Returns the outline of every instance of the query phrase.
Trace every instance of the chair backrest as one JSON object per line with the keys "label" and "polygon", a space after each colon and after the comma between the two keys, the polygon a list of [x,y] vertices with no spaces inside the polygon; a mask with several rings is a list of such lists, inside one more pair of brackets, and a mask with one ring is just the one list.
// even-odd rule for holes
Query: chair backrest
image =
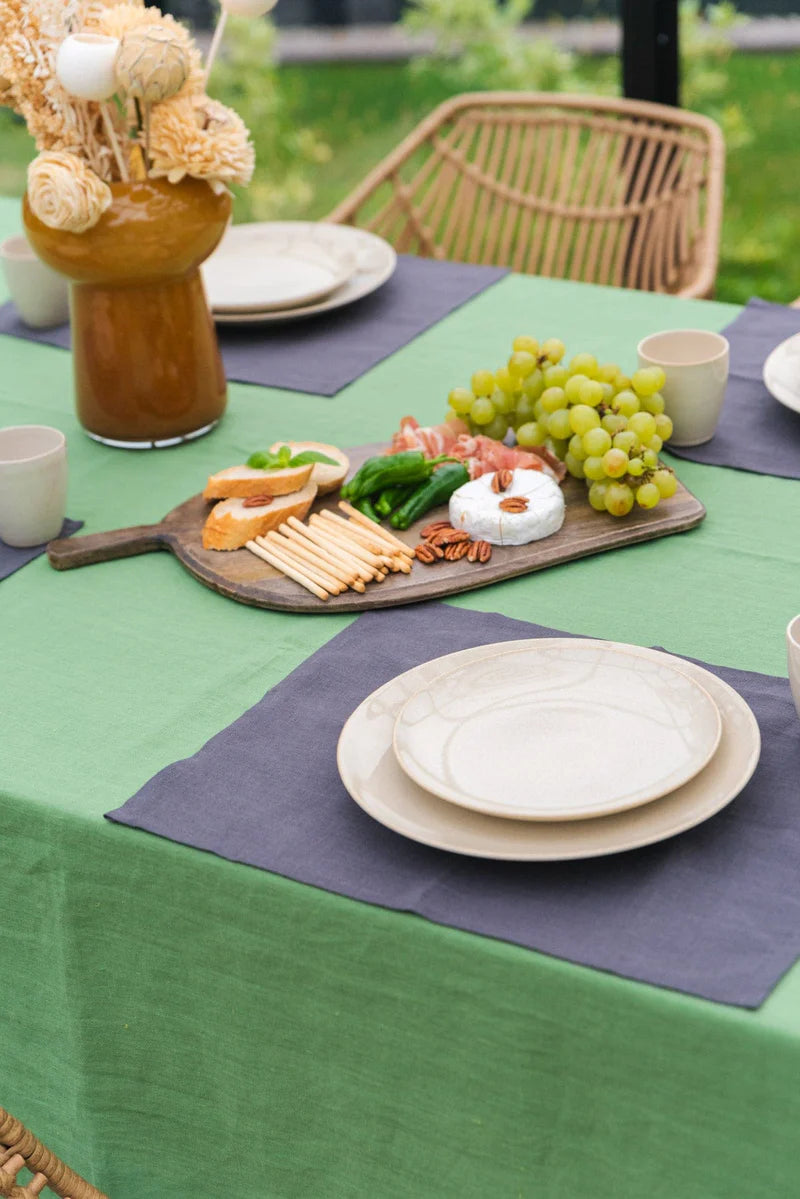
{"label": "chair backrest", "polygon": [[667,106],[615,98],[539,93],[465,93],[437,107],[328,217],[333,221],[361,225],[383,236],[400,251],[444,259],[509,266],[522,272],[692,296],[711,294],[716,273],[722,208],[724,143],[720,128],[707,117]]}
{"label": "chair backrest", "polygon": [[[107,1199],[109,1198],[73,1171],[35,1137],[23,1124],[0,1106],[0,1196],[10,1196],[14,1199],[33,1199],[38,1196],[45,1185],[62,1199]],[[16,1175],[24,1166],[35,1176],[25,1187],[16,1183]]]}

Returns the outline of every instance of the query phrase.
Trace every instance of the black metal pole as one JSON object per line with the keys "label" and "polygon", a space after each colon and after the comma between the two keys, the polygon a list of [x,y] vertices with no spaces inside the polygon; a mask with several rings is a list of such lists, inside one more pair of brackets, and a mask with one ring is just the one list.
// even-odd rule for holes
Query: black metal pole
{"label": "black metal pole", "polygon": [[623,91],[626,97],[678,106],[679,102],[678,9],[678,0],[621,0]]}

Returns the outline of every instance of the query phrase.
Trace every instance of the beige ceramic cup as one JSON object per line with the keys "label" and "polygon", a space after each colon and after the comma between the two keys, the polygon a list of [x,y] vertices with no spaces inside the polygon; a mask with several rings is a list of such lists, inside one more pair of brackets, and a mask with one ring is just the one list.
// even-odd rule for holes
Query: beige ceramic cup
{"label": "beige ceramic cup", "polygon": [[659,366],[665,371],[666,381],[663,391],[666,413],[672,419],[674,431],[669,443],[677,446],[695,446],[710,441],[715,431],[723,402],[729,367],[729,343],[722,334],[698,330],[678,330],[654,334],[643,339],[638,346],[639,367]]}
{"label": "beige ceramic cup", "polygon": [[800,718],[800,616],[796,616],[789,624],[787,628],[787,650],[789,679],[798,715]]}
{"label": "beige ceramic cup", "polygon": [[8,546],[21,547],[40,545],[58,536],[65,518],[67,481],[66,442],[64,434],[49,426],[27,425],[0,428],[0,537]]}
{"label": "beige ceramic cup", "polygon": [[22,236],[13,236],[0,244],[0,260],[10,296],[23,322],[32,328],[49,328],[64,324],[69,318],[69,284],[67,279],[44,264],[36,255],[26,238]]}

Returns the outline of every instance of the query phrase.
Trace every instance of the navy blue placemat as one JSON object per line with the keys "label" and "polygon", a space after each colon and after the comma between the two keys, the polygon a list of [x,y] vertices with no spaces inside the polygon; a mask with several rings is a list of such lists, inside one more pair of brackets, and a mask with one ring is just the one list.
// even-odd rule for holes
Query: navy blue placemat
{"label": "navy blue placemat", "polygon": [[[47,543],[31,547],[19,548],[9,546],[0,539],[0,580],[4,579],[44,553],[47,547]],[[84,522],[65,519],[59,537],[66,537],[70,536],[82,527]]]}
{"label": "navy blue placemat", "polygon": [[762,379],[763,366],[770,352],[784,340],[800,331],[800,310],[755,298],[722,332],[730,342],[730,375],[718,427],[710,442],[697,447],[666,447],[673,455],[700,463],[725,466],[757,473],[800,479],[800,414],[787,409],[769,393]]}
{"label": "navy blue placemat", "polygon": [[193,756],[166,767],[109,817],[113,820],[359,900],[421,915],[438,923],[514,942],[561,958],[734,1005],[757,1007],[800,954],[800,731],[787,680],[720,667],[709,668],[743,695],[757,717],[763,737],[762,758],[753,778],[736,801],[707,823],[659,845],[595,860],[543,864],[487,861],[443,852],[412,842],[376,823],[351,800],[338,777],[335,746],[346,718],[369,693],[404,670],[444,654],[487,643],[553,635],[553,630],[500,616],[435,603],[362,615]]}
{"label": "navy blue placemat", "polygon": [[[393,277],[375,292],[341,309],[289,323],[217,327],[217,331],[227,379],[326,396],[332,396],[508,273],[504,268],[438,261],[401,255]],[[69,325],[47,330],[31,330],[19,318],[12,304],[0,306],[0,333],[63,348],[70,348]]]}

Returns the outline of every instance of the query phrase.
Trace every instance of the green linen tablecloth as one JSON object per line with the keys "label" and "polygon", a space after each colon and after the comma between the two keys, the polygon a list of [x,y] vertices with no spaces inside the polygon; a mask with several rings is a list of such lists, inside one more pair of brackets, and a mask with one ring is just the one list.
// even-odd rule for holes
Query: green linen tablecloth
{"label": "green linen tablecloth", "polygon": [[[606,1199],[739,1199],[800,1195],[800,967],[792,969],[757,1013],[719,1006],[338,897],[118,826],[101,819],[164,765],[191,754],[342,627],[350,617],[285,615],[238,606],[201,587],[167,554],[155,554],[58,575],[41,558],[0,585],[2,700],[0,795],[0,1101],[115,1199],[182,1199],[229,1194],[248,1199]],[[511,275],[332,399],[232,385],[229,414],[212,436],[177,450],[137,454],[99,447],[80,434],[73,415],[68,354],[0,337],[0,423],[52,422],[69,436],[70,514],[87,522],[85,532],[155,520],[200,486],[208,473],[283,435],[348,444],[385,439],[405,413],[438,421],[448,389],[503,358],[515,333],[530,331],[632,366],[640,336],[667,327],[722,328],[736,313],[731,307]],[[679,463],[680,476],[709,508],[698,531],[574,563],[457,598],[454,602],[596,636],[636,642],[748,669],[785,674],[783,627],[800,608],[800,487],[797,482]],[[0,204],[0,234],[18,227],[16,204]]]}

